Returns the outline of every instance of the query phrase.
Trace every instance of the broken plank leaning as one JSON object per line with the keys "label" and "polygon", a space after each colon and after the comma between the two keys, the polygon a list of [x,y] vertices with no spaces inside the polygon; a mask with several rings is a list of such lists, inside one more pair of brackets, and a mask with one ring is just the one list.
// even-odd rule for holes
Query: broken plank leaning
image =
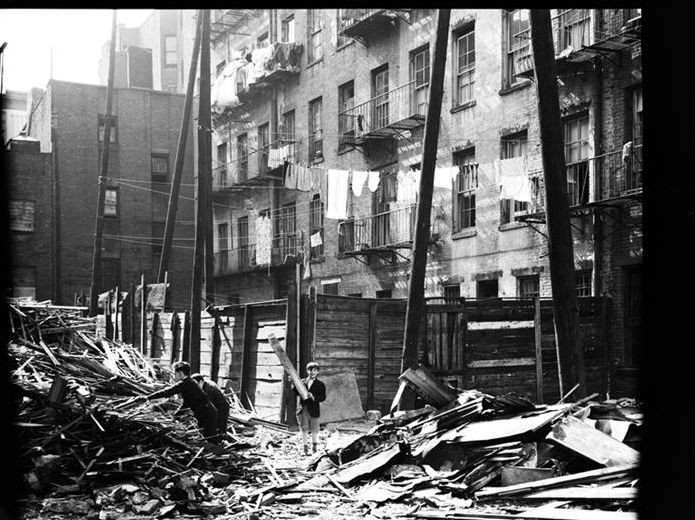
{"label": "broken plank leaning", "polygon": [[286,353],[273,333],[269,333],[268,338],[269,342],[273,350],[279,359],[285,370],[290,376],[294,385],[302,399],[307,400],[309,397],[309,392],[300,377]]}

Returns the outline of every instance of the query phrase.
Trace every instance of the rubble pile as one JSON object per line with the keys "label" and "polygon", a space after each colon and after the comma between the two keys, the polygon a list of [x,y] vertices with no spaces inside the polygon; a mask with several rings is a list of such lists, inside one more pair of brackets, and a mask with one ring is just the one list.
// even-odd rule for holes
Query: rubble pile
{"label": "rubble pile", "polygon": [[420,395],[419,409],[393,412],[376,420],[364,419],[355,430],[341,423],[324,426],[321,436],[322,451],[309,458],[300,456],[296,440],[286,426],[263,419],[244,409],[233,394],[229,441],[217,446],[204,442],[191,415],[174,419],[175,402],[141,402],[135,398],[163,386],[150,361],[131,346],[95,336],[92,322],[66,307],[15,305],[11,307],[13,336],[8,349],[13,363],[12,377],[22,396],[16,424],[21,431],[26,482],[32,493],[25,502],[27,517],[135,518],[205,516],[245,519],[260,518],[429,518],[480,519],[529,518],[568,519],[635,518],[639,434],[642,418],[638,403],[633,400],[596,402],[596,394],[575,402],[539,405],[514,394],[495,396],[478,391],[446,388],[426,371],[411,371],[400,378]]}

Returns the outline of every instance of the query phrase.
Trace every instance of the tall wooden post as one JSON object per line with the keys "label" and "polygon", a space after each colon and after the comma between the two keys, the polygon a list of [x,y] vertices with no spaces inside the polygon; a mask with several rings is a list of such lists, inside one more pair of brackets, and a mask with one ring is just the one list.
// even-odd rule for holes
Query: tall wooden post
{"label": "tall wooden post", "polygon": [[211,172],[210,139],[211,126],[210,103],[209,37],[209,10],[201,10],[199,13],[201,26],[200,71],[199,79],[200,83],[200,92],[198,120],[198,168],[194,260],[192,282],[191,287],[189,361],[192,372],[198,372],[200,367],[201,302],[205,264],[205,249],[207,234],[207,185],[207,179]]}
{"label": "tall wooden post", "polygon": [[201,18],[199,10],[189,72],[187,88],[181,125],[178,138],[174,169],[174,175],[172,180],[165,224],[164,238],[163,242],[157,278],[157,283],[162,283],[166,275],[173,238],[176,216],[179,192],[185,155],[186,145],[189,130],[197,67],[200,48],[201,28],[200,24]]}
{"label": "tall wooden post", "polygon": [[450,14],[450,9],[440,9],[438,13],[436,37],[430,83],[429,101],[425,129],[422,163],[422,172],[420,180],[413,254],[406,314],[406,326],[404,336],[401,372],[417,365],[421,318],[425,309],[424,296],[424,287],[428,245],[430,238],[430,227],[431,207],[440,120]]}
{"label": "tall wooden post", "polygon": [[104,130],[102,154],[98,183],[98,192],[92,258],[92,273],[90,291],[89,316],[95,316],[98,311],[98,300],[99,286],[101,282],[101,257],[103,226],[103,215],[105,199],[105,179],[108,174],[111,128],[115,59],[117,15],[114,9],[112,21],[107,90],[106,109],[104,120]]}
{"label": "tall wooden post", "polygon": [[557,330],[561,370],[566,388],[572,388],[577,384],[581,385],[577,391],[579,398],[586,393],[583,349],[578,337],[578,314],[574,270],[574,260],[568,199],[566,194],[567,184],[557,82],[557,75],[549,9],[530,9],[532,43],[535,68],[546,199],[546,216],[549,238],[549,252],[554,314]]}
{"label": "tall wooden post", "polygon": [[140,326],[140,342],[141,352],[146,355],[147,353],[147,346],[146,325],[147,321],[146,306],[146,287],[144,273],[141,276],[141,285],[142,289],[141,296],[141,303]]}

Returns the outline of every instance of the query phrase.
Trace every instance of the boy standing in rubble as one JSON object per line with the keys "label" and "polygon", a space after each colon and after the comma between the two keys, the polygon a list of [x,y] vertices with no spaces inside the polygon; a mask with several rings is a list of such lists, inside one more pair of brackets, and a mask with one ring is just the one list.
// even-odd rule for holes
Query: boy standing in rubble
{"label": "boy standing in rubble", "polygon": [[204,392],[199,386],[190,376],[190,367],[189,363],[181,361],[173,364],[174,377],[175,383],[168,387],[141,398],[148,401],[159,398],[168,397],[178,394],[182,395],[183,401],[182,408],[187,407],[191,409],[205,438],[213,442],[219,442],[218,437],[217,410]]}
{"label": "boy standing in rubble", "polygon": [[[301,407],[297,413],[298,424],[301,432],[303,449],[305,456],[310,454],[307,442],[309,432],[311,432],[312,444],[312,452],[316,453],[318,445],[318,438],[320,414],[320,407],[319,403],[324,401],[326,397],[326,391],[325,384],[317,378],[319,371],[319,364],[316,362],[311,362],[306,365],[306,369],[308,376],[302,380],[309,392],[308,399],[305,400],[300,397]],[[292,384],[292,388],[296,395],[299,396],[297,389]]]}
{"label": "boy standing in rubble", "polygon": [[197,373],[190,376],[200,387],[218,411],[218,420],[219,440],[224,440],[226,436],[230,406],[224,394],[217,384],[209,380],[205,380],[202,374]]}

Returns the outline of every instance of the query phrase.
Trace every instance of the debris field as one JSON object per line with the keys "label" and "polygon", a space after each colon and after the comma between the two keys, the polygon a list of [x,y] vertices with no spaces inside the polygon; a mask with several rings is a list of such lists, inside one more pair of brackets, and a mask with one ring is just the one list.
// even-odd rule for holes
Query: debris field
{"label": "debris field", "polygon": [[301,518],[558,519],[636,519],[638,452],[642,416],[638,402],[631,399],[599,401],[596,394],[572,403],[538,404],[513,393],[495,396],[473,389],[453,389],[434,379],[426,370],[404,373],[400,380],[419,394],[417,409],[396,411],[381,417],[324,425],[320,435],[321,449],[311,457],[301,456],[295,432],[244,409],[235,393],[226,392],[232,408],[228,426],[228,441],[215,445],[203,440],[191,413],[174,418],[178,404],[172,400],[142,401],[137,399],[167,385],[150,360],[131,346],[95,335],[95,320],[84,317],[79,309],[26,301],[10,301],[12,335],[9,348],[11,375],[20,397],[15,425],[19,431],[26,495],[20,500],[24,518],[77,518],[98,519],[179,518],[280,519]]}

